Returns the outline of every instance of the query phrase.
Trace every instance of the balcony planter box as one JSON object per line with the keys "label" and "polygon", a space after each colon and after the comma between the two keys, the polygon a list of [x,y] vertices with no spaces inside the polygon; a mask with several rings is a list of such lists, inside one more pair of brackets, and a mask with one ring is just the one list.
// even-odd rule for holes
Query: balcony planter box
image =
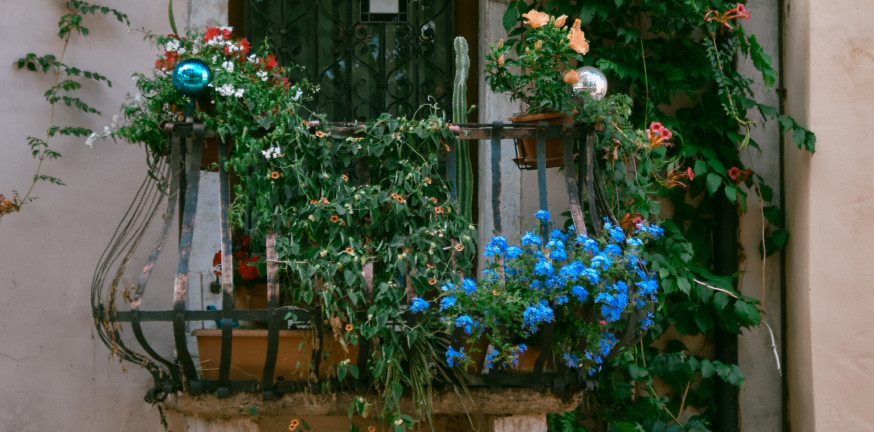
{"label": "balcony planter box", "polygon": [[[313,332],[308,330],[280,330],[274,380],[306,381],[316,377],[321,378],[329,377],[337,364],[346,360],[351,364],[356,364],[358,356],[358,347],[349,345],[348,352],[344,351],[338,342],[329,336],[325,338],[322,359],[319,364],[319,372],[310,376],[313,359]],[[267,352],[267,329],[234,329],[232,337],[232,349],[229,379],[234,380],[261,380]],[[197,339],[200,367],[203,379],[218,379],[221,350],[221,329],[202,329],[191,332]]]}

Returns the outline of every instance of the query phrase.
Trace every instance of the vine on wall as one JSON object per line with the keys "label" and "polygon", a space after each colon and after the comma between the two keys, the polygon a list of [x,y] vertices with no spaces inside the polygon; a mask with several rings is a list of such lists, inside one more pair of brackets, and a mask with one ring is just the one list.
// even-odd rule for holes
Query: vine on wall
{"label": "vine on wall", "polygon": [[44,97],[50,108],[45,135],[26,137],[33,157],[38,161],[31,183],[23,194],[13,189],[11,199],[0,193],[0,219],[7,214],[20,211],[21,207],[37,198],[33,194],[36,185],[42,181],[63,186],[64,182],[60,179],[45,173],[44,162],[60,158],[61,154],[52,148],[51,143],[60,136],[89,137],[86,142],[90,144],[98,137],[91,129],[72,125],[57,125],[55,119],[56,108],[62,105],[89,114],[100,115],[100,112],[75,94],[82,88],[84,79],[104,84],[109,87],[113,84],[106,76],[65,63],[65,55],[74,35],[87,36],[90,31],[84,24],[83,20],[88,15],[99,15],[110,16],[126,25],[130,25],[127,15],[115,9],[78,0],[70,0],[64,3],[65,11],[59,19],[57,36],[63,42],[59,52],[39,55],[31,52],[13,63],[17,69],[45,74],[51,77],[52,85],[44,92]]}
{"label": "vine on wall", "polygon": [[[662,222],[666,232],[659,253],[646,257],[651,269],[659,273],[662,292],[654,326],[641,345],[616,359],[599,374],[599,387],[578,412],[551,418],[551,428],[566,431],[682,431],[707,431],[715,419],[714,388],[718,380],[737,386],[745,380],[738,366],[708,359],[665,333],[674,328],[680,335],[697,336],[712,342],[717,329],[738,335],[741,329],[763,323],[758,300],[735,293],[733,276],[718,276],[712,273],[713,258],[714,202],[723,198],[745,211],[749,192],[763,203],[763,216],[767,221],[760,250],[765,257],[783,248],[788,240],[781,211],[766,180],[742,162],[738,153],[747,147],[760,148],[750,135],[751,128],[760,126],[747,115],[755,109],[766,119],[776,119],[783,134],[789,134],[800,149],[814,152],[816,136],[776,108],[759,102],[751,88],[753,80],[737,72],[734,65],[741,56],[749,58],[769,90],[778,82],[777,69],[754,35],[747,34],[739,24],[754,17],[744,4],[717,0],[704,1],[620,0],[611,1],[577,0],[528,1],[512,0],[503,18],[509,32],[526,12],[535,7],[556,16],[580,17],[591,49],[585,60],[607,73],[613,93],[620,93],[608,104],[587,105],[589,120],[601,125],[598,140],[603,152],[602,167],[619,187],[612,192],[614,213],[631,218],[659,215],[661,198],[673,206],[672,219]],[[646,184],[639,181],[651,166],[621,132],[630,124],[644,129],[653,121],[673,132],[671,144],[655,149],[674,162],[659,182]]]}

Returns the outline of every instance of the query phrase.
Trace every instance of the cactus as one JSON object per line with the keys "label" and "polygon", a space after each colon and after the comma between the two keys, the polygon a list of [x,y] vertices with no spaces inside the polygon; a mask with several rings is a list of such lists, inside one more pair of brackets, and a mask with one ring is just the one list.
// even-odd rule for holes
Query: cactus
{"label": "cactus", "polygon": [[[452,110],[454,123],[465,123],[467,114],[467,101],[466,97],[467,85],[467,77],[470,66],[468,51],[468,45],[464,37],[459,36],[454,40],[455,60],[455,78],[453,88],[453,101]],[[456,146],[456,182],[459,211],[469,221],[472,217],[473,177],[469,151],[469,140],[458,140]]]}

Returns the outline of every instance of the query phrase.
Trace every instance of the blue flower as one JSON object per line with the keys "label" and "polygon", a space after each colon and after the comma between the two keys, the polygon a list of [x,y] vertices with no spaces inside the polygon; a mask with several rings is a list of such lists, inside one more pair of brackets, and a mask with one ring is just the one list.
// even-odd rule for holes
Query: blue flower
{"label": "blue flower", "polygon": [[456,318],[455,323],[456,327],[463,328],[466,334],[472,334],[474,330],[478,328],[478,323],[473,321],[469,315],[462,315]]}
{"label": "blue flower", "polygon": [[581,275],[585,276],[588,279],[590,283],[594,284],[598,284],[600,280],[600,274],[596,268],[585,268]]}
{"label": "blue flower", "polygon": [[607,254],[617,256],[621,256],[622,254],[622,249],[616,244],[611,244],[613,243],[609,244],[605,247],[603,252]]}
{"label": "blue flower", "polygon": [[541,300],[540,303],[526,307],[526,309],[523,313],[523,327],[527,328],[532,333],[537,332],[539,323],[544,322],[550,322],[553,320],[554,316],[553,310],[548,305],[545,301]]}
{"label": "blue flower", "polygon": [[483,254],[485,256],[493,256],[497,255],[499,256],[503,254],[507,247],[506,239],[502,236],[493,236],[490,242],[485,246]]}
{"label": "blue flower", "polygon": [[484,269],[483,272],[484,280],[491,280],[498,279],[498,276],[496,272],[490,269]]}
{"label": "blue flower", "polygon": [[426,309],[429,307],[429,303],[423,299],[418,297],[414,297],[410,309],[414,313],[416,313]]}
{"label": "blue flower", "polygon": [[536,218],[544,222],[549,222],[550,220],[550,215],[548,211],[542,209],[537,211],[534,215]]}
{"label": "blue flower", "polygon": [[571,289],[571,294],[578,299],[579,303],[584,303],[588,295],[587,290],[583,287],[578,285],[574,285]]}
{"label": "blue flower", "polygon": [[593,255],[599,254],[600,252],[597,241],[582,235],[577,238],[576,243],[578,244],[582,244],[585,251]]}
{"label": "blue flower", "polygon": [[647,318],[644,319],[640,321],[640,325],[642,330],[647,330],[654,323],[652,317],[653,319],[653,315],[652,311],[647,313]]}
{"label": "blue flower", "polygon": [[553,265],[548,261],[544,260],[540,260],[535,266],[533,273],[539,276],[551,276],[555,273]]}
{"label": "blue flower", "polygon": [[540,236],[529,231],[521,237],[521,242],[522,246],[533,245],[539,247],[542,242]]}
{"label": "blue flower", "polygon": [[592,258],[591,264],[592,268],[596,268],[600,267],[604,271],[608,270],[612,264],[612,260],[609,256],[599,253]]}
{"label": "blue flower", "polygon": [[639,238],[635,237],[631,237],[626,240],[627,244],[632,247],[638,247],[643,245],[643,240]]}
{"label": "blue flower", "polygon": [[662,227],[655,225],[643,224],[639,224],[636,233],[643,233],[652,237],[653,238],[657,238],[661,237],[664,233],[664,229]]}
{"label": "blue flower", "polygon": [[516,259],[519,256],[523,253],[523,251],[520,247],[514,246],[509,246],[506,250],[506,252],[505,257],[510,260]]}
{"label": "blue flower", "polygon": [[490,369],[494,367],[493,363],[499,352],[493,348],[490,348],[485,358],[487,365]]}
{"label": "blue flower", "polygon": [[446,352],[446,358],[448,366],[454,367],[456,361],[463,361],[466,357],[463,346],[459,351],[454,350],[450,344]]}
{"label": "blue flower", "polygon": [[464,278],[462,287],[465,293],[469,295],[476,291],[477,287],[476,282],[473,280],[469,278]]}
{"label": "blue flower", "polygon": [[441,311],[449,308],[455,305],[457,299],[453,296],[442,297],[441,302],[440,309]]}
{"label": "blue flower", "polygon": [[599,343],[600,357],[607,357],[612,349],[616,345],[617,341],[616,337],[611,333],[606,332],[601,334],[601,337]]}
{"label": "blue flower", "polygon": [[568,302],[568,298],[567,295],[563,294],[556,297],[555,301],[557,305],[561,305],[566,303]]}
{"label": "blue flower", "polygon": [[564,248],[562,246],[561,248],[557,248],[551,251],[550,254],[550,258],[555,261],[565,261],[567,258],[567,254]]}
{"label": "blue flower", "polygon": [[618,226],[611,226],[608,228],[609,223],[605,223],[605,228],[608,232],[611,240],[616,243],[623,242],[625,239],[625,235],[622,229]]}
{"label": "blue flower", "polygon": [[565,278],[565,279],[575,281],[582,273],[585,267],[580,261],[574,261],[562,267],[559,271],[559,275]]}
{"label": "blue flower", "polygon": [[656,293],[658,289],[658,282],[654,279],[648,278],[636,283],[636,285],[640,290],[641,294],[654,298]]}
{"label": "blue flower", "polygon": [[441,291],[447,292],[449,291],[453,291],[455,287],[453,283],[449,282],[447,282],[441,287]]}
{"label": "blue flower", "polygon": [[569,353],[565,353],[564,352],[563,357],[568,367],[572,368],[576,368],[579,367],[579,360],[577,356],[573,354]]}

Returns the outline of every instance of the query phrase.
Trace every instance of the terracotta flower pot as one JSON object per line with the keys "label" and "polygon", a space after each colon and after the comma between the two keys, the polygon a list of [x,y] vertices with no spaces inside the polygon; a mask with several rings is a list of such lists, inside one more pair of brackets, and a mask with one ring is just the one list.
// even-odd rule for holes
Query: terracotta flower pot
{"label": "terracotta flower pot", "polygon": [[[274,375],[274,380],[280,378],[293,381],[301,381],[310,379],[313,350],[313,332],[308,330],[280,330],[277,356]],[[230,369],[230,380],[261,380],[267,352],[267,329],[234,329],[232,339],[232,349]],[[201,372],[204,379],[218,379],[221,354],[221,329],[202,329],[191,332],[197,339]],[[321,378],[329,377],[335,365],[348,359],[349,364],[357,364],[358,346],[347,346],[348,352],[344,351],[338,342],[326,334],[324,341],[323,356],[317,376]]]}
{"label": "terracotta flower pot", "polygon": [[[517,151],[518,157],[513,160],[520,168],[527,169],[537,168],[537,146],[535,137],[517,140]],[[510,117],[510,121],[515,124],[529,123],[534,124],[544,121],[551,125],[559,125],[573,122],[573,117],[558,112],[546,113],[528,114]],[[558,138],[546,139],[546,167],[556,167],[563,165],[563,148],[562,139]]]}

